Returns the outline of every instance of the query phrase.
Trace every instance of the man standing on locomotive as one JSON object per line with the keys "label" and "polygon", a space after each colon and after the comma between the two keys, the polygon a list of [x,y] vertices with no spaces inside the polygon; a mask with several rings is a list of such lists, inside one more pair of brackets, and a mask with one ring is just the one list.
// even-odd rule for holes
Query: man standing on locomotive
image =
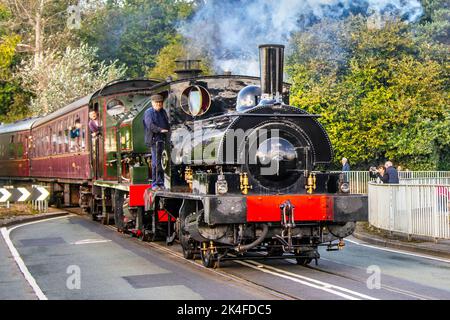
{"label": "man standing on locomotive", "polygon": [[160,95],[153,95],[151,98],[152,104],[152,108],[147,109],[144,115],[145,143],[147,147],[151,148],[152,162],[152,190],[160,190],[164,189],[164,172],[162,166],[162,151],[163,153],[167,133],[169,132],[170,126],[167,113],[163,108],[163,97]]}

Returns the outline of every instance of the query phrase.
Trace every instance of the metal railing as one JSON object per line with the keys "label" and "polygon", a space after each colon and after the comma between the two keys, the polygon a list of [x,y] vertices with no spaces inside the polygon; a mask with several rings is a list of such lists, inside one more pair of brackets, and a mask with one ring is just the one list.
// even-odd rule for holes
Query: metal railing
{"label": "metal railing", "polygon": [[[409,184],[450,184],[450,171],[399,171],[399,176],[400,184],[408,183]],[[369,171],[350,171],[345,173],[350,186],[350,193],[355,194],[368,194],[368,182],[375,180],[370,177]],[[331,171],[334,173],[343,173],[340,171]]]}
{"label": "metal railing", "polygon": [[405,182],[401,184],[378,184],[371,182],[368,186],[369,212],[369,223],[378,228],[393,232],[397,232],[406,234],[410,237],[417,236],[431,237],[435,239],[450,239],[450,184],[411,184]]}
{"label": "metal railing", "polygon": [[373,180],[370,176],[369,171],[349,171],[344,173],[345,172],[339,171],[332,171],[332,173],[343,173],[347,182],[349,182],[350,189],[350,193],[353,194],[367,194],[368,192],[368,183]]}

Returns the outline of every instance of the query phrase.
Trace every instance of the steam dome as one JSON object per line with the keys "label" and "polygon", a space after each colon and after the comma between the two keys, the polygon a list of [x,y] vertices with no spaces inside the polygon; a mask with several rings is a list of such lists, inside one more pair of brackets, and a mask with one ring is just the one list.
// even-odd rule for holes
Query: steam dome
{"label": "steam dome", "polygon": [[243,112],[254,107],[258,105],[259,100],[261,96],[261,89],[259,86],[249,85],[251,86],[247,86],[240,91],[237,97],[237,111],[239,112]]}

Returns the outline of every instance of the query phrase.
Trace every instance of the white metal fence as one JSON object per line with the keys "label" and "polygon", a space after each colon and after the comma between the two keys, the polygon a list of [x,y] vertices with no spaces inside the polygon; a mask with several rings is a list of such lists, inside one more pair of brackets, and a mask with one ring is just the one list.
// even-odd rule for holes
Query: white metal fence
{"label": "white metal fence", "polygon": [[450,239],[450,184],[416,184],[404,183],[395,185],[391,184],[377,184],[373,182],[368,184],[369,212],[369,220],[370,224],[378,228],[390,231],[404,233],[410,236],[416,235],[430,237],[437,239]]}
{"label": "white metal fence", "polygon": [[[399,175],[400,185],[405,183],[410,184],[450,184],[450,171],[399,171]],[[350,186],[350,193],[355,194],[368,194],[368,184],[372,179],[370,177],[369,171],[350,171],[345,173]],[[334,171],[334,173],[341,173],[341,171]]]}

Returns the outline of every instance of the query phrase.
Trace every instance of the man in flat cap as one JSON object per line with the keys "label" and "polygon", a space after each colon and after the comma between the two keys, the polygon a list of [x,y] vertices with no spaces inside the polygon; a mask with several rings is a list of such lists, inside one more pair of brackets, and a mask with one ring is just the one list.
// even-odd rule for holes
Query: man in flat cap
{"label": "man in flat cap", "polygon": [[160,190],[164,189],[164,172],[162,166],[162,152],[163,152],[166,139],[166,135],[169,131],[170,125],[167,113],[163,108],[163,96],[156,94],[151,97],[152,107],[146,110],[143,118],[145,133],[145,143],[147,147],[151,148],[152,162],[152,190]]}

